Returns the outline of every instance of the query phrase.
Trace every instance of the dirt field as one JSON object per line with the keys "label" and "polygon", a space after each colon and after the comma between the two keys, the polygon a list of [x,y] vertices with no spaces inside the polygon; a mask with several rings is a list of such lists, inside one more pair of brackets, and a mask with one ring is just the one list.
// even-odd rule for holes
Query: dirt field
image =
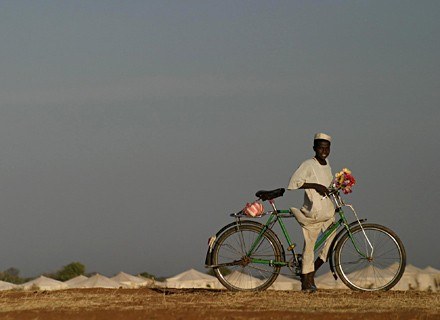
{"label": "dirt field", "polygon": [[186,290],[153,290],[145,289],[74,289],[50,292],[46,291],[9,291],[0,293],[0,319],[18,319],[22,320],[33,319],[56,320],[65,319],[94,319],[98,320],[119,319],[129,320],[140,319],[283,319],[331,319],[440,319],[440,293],[418,292],[398,292],[362,293],[345,290],[322,290],[314,294],[305,294],[298,292],[267,291],[256,293],[236,293],[224,291]]}

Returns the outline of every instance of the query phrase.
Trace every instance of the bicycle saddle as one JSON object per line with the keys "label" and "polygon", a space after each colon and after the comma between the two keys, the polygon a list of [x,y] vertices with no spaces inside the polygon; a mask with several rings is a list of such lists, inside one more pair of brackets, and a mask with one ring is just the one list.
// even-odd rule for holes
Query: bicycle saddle
{"label": "bicycle saddle", "polygon": [[268,191],[262,190],[258,191],[255,195],[260,199],[264,201],[269,200],[270,200],[283,196],[285,189],[283,188],[279,188],[274,190]]}

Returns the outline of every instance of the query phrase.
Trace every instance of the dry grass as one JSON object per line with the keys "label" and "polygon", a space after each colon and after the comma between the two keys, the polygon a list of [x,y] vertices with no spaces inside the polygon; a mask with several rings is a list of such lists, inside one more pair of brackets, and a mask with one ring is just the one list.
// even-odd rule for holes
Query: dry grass
{"label": "dry grass", "polygon": [[313,294],[305,294],[298,292],[269,291],[252,293],[240,292],[193,290],[181,290],[165,291],[145,289],[130,290],[126,289],[73,289],[53,292],[39,291],[29,292],[9,291],[0,293],[0,319],[52,319],[59,318],[68,319],[79,318],[86,319],[88,314],[94,316],[89,319],[104,319],[110,314],[115,319],[139,319],[146,315],[154,319],[173,319],[191,317],[195,319],[221,319],[225,318],[246,319],[271,318],[275,316],[281,319],[294,315],[299,320],[302,316],[323,315],[330,319],[334,317],[350,319],[353,314],[363,314],[375,319],[385,319],[394,314],[394,319],[440,319],[440,293],[418,292],[395,292],[364,293],[345,290],[323,290]]}

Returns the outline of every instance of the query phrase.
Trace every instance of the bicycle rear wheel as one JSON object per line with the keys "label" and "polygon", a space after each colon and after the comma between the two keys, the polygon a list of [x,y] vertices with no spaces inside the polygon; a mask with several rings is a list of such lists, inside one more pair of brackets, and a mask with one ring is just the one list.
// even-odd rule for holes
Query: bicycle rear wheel
{"label": "bicycle rear wheel", "polygon": [[256,242],[261,231],[261,227],[250,225],[242,225],[239,227],[234,227],[227,230],[218,238],[213,248],[213,265],[218,266],[213,268],[215,275],[226,288],[233,291],[254,291],[267,289],[275,280],[279,276],[280,266],[274,266],[273,263],[257,263],[252,259],[259,259],[267,261],[277,262],[282,261],[282,250],[278,240],[269,232],[265,232],[256,246],[251,255],[247,255],[252,246]]}
{"label": "bicycle rear wheel", "polygon": [[[383,226],[375,224],[362,224],[365,234],[360,226],[356,226],[351,229],[351,238],[349,233],[344,234],[338,243],[335,249],[335,255],[336,269],[337,273],[343,282],[350,288],[354,290],[367,291],[383,291],[391,289],[401,278],[405,269],[406,261],[406,253],[402,242],[394,232]],[[371,244],[372,248],[368,242],[367,238]]]}

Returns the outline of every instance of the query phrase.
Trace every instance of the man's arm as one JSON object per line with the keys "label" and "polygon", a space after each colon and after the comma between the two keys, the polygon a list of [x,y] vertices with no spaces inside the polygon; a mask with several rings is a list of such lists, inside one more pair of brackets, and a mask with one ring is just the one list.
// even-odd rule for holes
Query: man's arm
{"label": "man's arm", "polygon": [[329,192],[328,188],[320,184],[314,183],[305,183],[299,188],[302,189],[313,189],[317,191],[320,195],[325,196],[329,195],[330,190]]}

